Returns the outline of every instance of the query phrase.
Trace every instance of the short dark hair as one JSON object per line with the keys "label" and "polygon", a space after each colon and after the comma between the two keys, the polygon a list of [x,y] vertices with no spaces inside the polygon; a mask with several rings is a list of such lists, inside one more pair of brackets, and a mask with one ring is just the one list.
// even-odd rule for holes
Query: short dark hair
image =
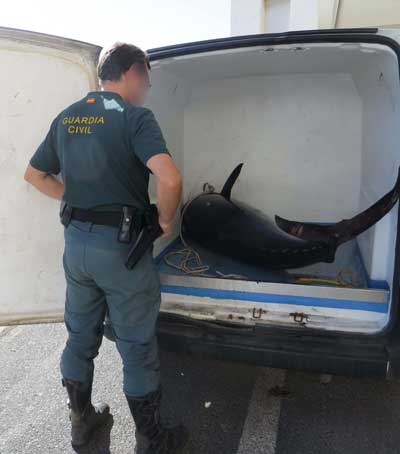
{"label": "short dark hair", "polygon": [[106,51],[100,59],[97,68],[97,72],[99,79],[103,81],[108,80],[115,81],[120,80],[122,74],[128,70],[135,63],[142,65],[146,65],[148,69],[151,69],[148,55],[138,47],[129,43],[116,42]]}

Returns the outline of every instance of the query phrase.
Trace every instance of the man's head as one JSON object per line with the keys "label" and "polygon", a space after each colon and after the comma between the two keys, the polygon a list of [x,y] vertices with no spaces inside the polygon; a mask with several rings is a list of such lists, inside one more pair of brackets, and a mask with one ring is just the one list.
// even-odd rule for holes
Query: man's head
{"label": "man's head", "polygon": [[97,73],[101,84],[104,90],[117,91],[125,99],[130,103],[140,105],[144,103],[145,98],[147,91],[150,86],[149,77],[150,64],[147,54],[139,48],[131,44],[117,42],[104,52],[100,59],[97,68]]}

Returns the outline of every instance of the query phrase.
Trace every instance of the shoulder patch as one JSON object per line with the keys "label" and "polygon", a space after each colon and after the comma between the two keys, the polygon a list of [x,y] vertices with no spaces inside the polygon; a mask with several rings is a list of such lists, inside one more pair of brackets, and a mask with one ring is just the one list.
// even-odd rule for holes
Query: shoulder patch
{"label": "shoulder patch", "polygon": [[90,104],[95,103],[95,98],[88,98],[86,101],[86,103]]}

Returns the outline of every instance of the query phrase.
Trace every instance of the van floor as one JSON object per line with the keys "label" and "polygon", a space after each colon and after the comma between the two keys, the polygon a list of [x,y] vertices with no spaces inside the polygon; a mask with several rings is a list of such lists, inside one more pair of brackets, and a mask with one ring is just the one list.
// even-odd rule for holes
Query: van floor
{"label": "van floor", "polygon": [[[368,278],[356,239],[341,245],[337,250],[335,261],[331,263],[319,263],[306,267],[280,271],[272,271],[243,263],[199,247],[195,250],[200,254],[201,262],[209,267],[206,272],[194,274],[198,277],[231,278],[262,282],[287,283],[298,283],[316,285],[322,285],[343,286],[343,284],[356,288],[381,288],[388,289],[388,284],[383,281],[372,281]],[[180,267],[184,254],[185,249],[180,237],[173,240],[155,259],[160,273],[181,276],[187,275]],[[188,263],[189,267],[197,264],[193,261]]]}

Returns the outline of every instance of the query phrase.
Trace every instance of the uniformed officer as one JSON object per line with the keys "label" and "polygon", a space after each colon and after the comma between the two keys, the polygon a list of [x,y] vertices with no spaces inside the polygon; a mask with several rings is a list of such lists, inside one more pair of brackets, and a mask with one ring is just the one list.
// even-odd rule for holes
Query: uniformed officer
{"label": "uniformed officer", "polygon": [[[63,257],[63,265],[67,284],[64,317],[68,337],[60,361],[61,381],[67,392],[73,447],[88,443],[94,428],[106,422],[110,415],[108,404],[92,405],[91,396],[94,366],[93,360],[98,354],[104,332],[103,321],[107,313],[123,364],[123,389],[136,426],[136,452],[142,454],[174,452],[187,441],[187,430],[182,424],[168,428],[161,423],[159,410],[161,395],[158,349],[155,334],[155,326],[161,299],[159,274],[154,262],[151,246],[131,271],[124,266],[128,251],[143,224],[143,213],[150,205],[148,190],[149,172],[155,176],[157,188],[157,210],[164,237],[171,234],[173,221],[182,193],[181,175],[171,156],[158,123],[151,110],[143,106],[149,83],[150,64],[147,54],[134,45],[117,42],[101,56],[97,69],[102,91],[92,91],[59,113],[53,121],[45,138],[30,160],[24,178],[46,195],[62,201],[62,206],[69,217],[63,216],[65,246]],[[125,236],[120,236],[124,220],[129,222],[125,226]],[[62,174],[62,183],[52,175]]]}

